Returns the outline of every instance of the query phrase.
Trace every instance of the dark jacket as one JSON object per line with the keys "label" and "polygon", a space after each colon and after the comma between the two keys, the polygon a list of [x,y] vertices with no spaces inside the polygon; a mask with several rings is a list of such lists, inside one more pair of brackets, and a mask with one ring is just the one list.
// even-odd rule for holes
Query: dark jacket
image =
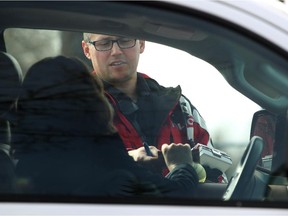
{"label": "dark jacket", "polygon": [[[185,116],[181,109],[179,99],[183,97],[180,86],[167,88],[160,85],[154,80],[142,73],[138,73],[137,78],[137,90],[138,98],[137,102],[134,102],[123,93],[118,90],[107,83],[103,83],[105,84],[106,95],[113,106],[116,114],[114,119],[114,123],[128,151],[142,147],[144,142],[161,149],[162,144],[167,143],[190,143],[191,147],[198,143],[212,146],[209,134],[206,128],[205,122],[194,106],[185,97],[185,100],[191,111],[189,115]],[[187,136],[187,128],[190,128],[193,132],[192,143]],[[166,175],[167,171],[164,171],[164,175]]]}
{"label": "dark jacket", "polygon": [[29,187],[23,189],[23,193],[53,195],[57,194],[64,195],[105,196],[103,197],[111,196],[116,197],[121,196],[152,196],[175,197],[193,197],[198,183],[198,178],[193,168],[189,165],[181,165],[175,169],[165,178],[158,174],[153,174],[148,170],[136,164],[133,160],[127,153],[119,136],[116,134],[111,136],[102,136],[89,141],[81,138],[77,139],[72,142],[67,142],[67,148],[64,143],[59,143],[58,149],[55,143],[53,148],[41,150],[26,152],[19,155],[19,161],[17,165],[17,173],[19,178],[29,183]]}

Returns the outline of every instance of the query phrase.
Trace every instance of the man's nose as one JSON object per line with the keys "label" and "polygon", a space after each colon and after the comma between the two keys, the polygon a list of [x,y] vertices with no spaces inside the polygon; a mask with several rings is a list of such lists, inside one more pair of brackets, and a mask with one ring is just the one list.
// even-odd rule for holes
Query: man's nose
{"label": "man's nose", "polygon": [[122,53],[122,49],[121,49],[116,41],[114,41],[112,45],[111,53],[114,54]]}

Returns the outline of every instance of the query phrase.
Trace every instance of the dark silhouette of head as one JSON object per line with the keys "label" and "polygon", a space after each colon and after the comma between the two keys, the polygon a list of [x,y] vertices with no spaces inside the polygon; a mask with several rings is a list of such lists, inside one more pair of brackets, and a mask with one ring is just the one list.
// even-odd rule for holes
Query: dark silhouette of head
{"label": "dark silhouette of head", "polygon": [[37,142],[53,142],[53,139],[57,139],[83,137],[95,137],[114,133],[112,109],[104,94],[102,83],[90,73],[84,63],[75,58],[68,58],[61,56],[51,58],[46,58],[36,63],[30,68],[25,76],[20,96],[18,101],[17,122],[16,132],[18,133],[17,139],[23,146],[23,139],[18,138],[25,136],[27,146]]}

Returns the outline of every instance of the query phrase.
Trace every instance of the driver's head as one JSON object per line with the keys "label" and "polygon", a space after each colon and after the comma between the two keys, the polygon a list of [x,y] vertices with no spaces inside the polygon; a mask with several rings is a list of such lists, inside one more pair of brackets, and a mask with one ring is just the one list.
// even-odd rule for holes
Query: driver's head
{"label": "driver's head", "polygon": [[114,133],[112,108],[104,95],[102,84],[97,78],[90,74],[85,65],[80,60],[76,59],[60,56],[53,58],[46,58],[33,65],[28,71],[23,83],[22,91],[18,101],[18,110],[17,114],[18,118],[18,132],[35,135],[41,135],[50,137],[57,136],[70,136],[74,137],[79,136],[93,136],[104,135]]}

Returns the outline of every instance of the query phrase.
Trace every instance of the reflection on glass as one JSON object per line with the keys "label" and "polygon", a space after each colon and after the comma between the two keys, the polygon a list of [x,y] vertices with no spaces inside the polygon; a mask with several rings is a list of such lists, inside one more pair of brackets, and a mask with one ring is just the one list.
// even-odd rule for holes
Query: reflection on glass
{"label": "reflection on glass", "polygon": [[271,170],[272,167],[273,149],[275,142],[275,134],[276,116],[264,110],[260,110],[262,111],[259,111],[254,114],[252,128],[251,133],[251,137],[256,135],[263,138],[265,144],[262,153],[262,160],[258,162],[260,166],[266,169]]}

